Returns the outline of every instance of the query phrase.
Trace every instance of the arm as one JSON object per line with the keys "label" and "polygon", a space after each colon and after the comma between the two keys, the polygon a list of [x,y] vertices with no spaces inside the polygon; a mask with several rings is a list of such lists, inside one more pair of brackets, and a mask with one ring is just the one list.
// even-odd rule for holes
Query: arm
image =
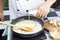
{"label": "arm", "polygon": [[40,5],[38,9],[38,11],[36,15],[38,18],[46,18],[50,10],[50,7],[57,1],[55,0],[46,0],[46,2]]}
{"label": "arm", "polygon": [[4,16],[3,18],[3,12],[4,0],[0,0],[0,21],[3,21]]}
{"label": "arm", "polygon": [[48,3],[46,4],[50,6],[50,7],[57,1],[55,0],[48,0],[44,3]]}

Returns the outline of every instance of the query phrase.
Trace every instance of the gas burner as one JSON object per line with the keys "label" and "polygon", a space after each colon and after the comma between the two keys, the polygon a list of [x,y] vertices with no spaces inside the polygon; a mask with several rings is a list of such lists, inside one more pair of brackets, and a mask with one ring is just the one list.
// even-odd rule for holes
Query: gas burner
{"label": "gas burner", "polygon": [[46,37],[45,32],[42,32],[41,34],[34,37],[29,38],[25,38],[18,36],[14,34],[12,36],[12,40],[42,40],[46,39]]}

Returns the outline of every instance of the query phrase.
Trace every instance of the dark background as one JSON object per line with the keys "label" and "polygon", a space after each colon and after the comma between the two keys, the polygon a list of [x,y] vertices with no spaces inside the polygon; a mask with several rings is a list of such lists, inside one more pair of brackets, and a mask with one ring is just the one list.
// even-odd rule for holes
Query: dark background
{"label": "dark background", "polygon": [[60,9],[60,0],[57,0],[52,6],[53,8],[57,8]]}

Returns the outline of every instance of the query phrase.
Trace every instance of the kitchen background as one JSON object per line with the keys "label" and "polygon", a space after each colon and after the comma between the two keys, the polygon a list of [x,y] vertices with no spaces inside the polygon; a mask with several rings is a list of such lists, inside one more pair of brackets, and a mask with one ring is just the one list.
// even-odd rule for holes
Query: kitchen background
{"label": "kitchen background", "polygon": [[[55,3],[55,5],[54,3],[52,7],[58,9],[60,9],[60,0],[57,0]],[[4,8],[5,10],[9,9],[8,6],[8,0],[4,0]]]}

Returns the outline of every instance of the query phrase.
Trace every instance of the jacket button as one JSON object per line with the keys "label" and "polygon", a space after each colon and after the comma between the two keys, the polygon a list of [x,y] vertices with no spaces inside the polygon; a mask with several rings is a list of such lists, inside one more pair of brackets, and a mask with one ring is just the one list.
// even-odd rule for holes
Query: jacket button
{"label": "jacket button", "polygon": [[18,1],[20,0],[16,0]]}
{"label": "jacket button", "polygon": [[18,8],[17,11],[20,11]]}
{"label": "jacket button", "polygon": [[29,12],[29,10],[26,10],[26,12]]}
{"label": "jacket button", "polygon": [[28,1],[30,0],[25,0]]}

